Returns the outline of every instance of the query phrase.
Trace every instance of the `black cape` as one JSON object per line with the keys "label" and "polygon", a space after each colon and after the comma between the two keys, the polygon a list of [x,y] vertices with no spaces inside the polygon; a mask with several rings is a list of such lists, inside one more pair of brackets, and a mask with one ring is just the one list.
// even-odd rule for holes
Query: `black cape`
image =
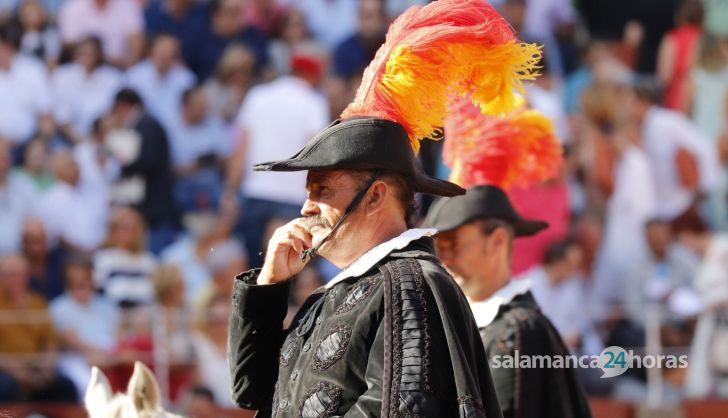
{"label": "black cape", "polygon": [[547,317],[542,314],[530,291],[517,296],[508,303],[501,306],[495,319],[487,326],[480,328],[480,334],[487,353],[495,386],[504,417],[535,418],[590,418],[591,414],[588,402],[574,368],[513,368],[495,367],[493,358],[498,355],[503,365],[503,356],[514,356],[517,349],[520,357],[527,356],[563,356],[564,360],[570,354],[558,332]]}
{"label": "black cape", "polygon": [[289,331],[281,329],[288,298],[288,283],[260,286],[254,284],[258,269],[240,274],[235,281],[229,340],[229,359],[233,388],[233,400],[242,408],[259,410],[259,416],[290,417],[371,417],[476,417],[499,418],[501,414],[481,340],[466,298],[435,257],[432,238],[420,238],[401,250],[394,250],[363,275],[346,279],[329,288],[320,288],[309,297],[297,314]]}

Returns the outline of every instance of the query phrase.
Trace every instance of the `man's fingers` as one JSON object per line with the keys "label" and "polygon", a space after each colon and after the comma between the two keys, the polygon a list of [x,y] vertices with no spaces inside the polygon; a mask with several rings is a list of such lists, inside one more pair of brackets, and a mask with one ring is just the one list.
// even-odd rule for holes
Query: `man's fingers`
{"label": "man's fingers", "polygon": [[294,225],[291,230],[291,234],[301,240],[309,249],[312,245],[312,234],[307,230],[303,227],[299,225]]}

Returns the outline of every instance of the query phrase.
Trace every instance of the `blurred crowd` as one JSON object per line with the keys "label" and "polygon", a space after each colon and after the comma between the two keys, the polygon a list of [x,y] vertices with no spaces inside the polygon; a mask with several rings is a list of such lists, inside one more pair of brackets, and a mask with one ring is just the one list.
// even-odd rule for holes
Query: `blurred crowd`
{"label": "blurred crowd", "polygon": [[[305,173],[262,173],[251,171],[254,163],[289,157],[339,114],[352,98],[365,68],[384,39],[389,22],[417,0],[0,0],[0,401],[76,400],[88,381],[91,363],[104,367],[116,388],[124,387],[134,358],[166,371],[165,391],[173,401],[191,405],[231,405],[225,352],[232,276],[262,263],[262,252],[272,230],[298,215],[305,196]],[[728,210],[726,172],[728,151],[728,2],[715,0],[496,0],[491,2],[508,19],[523,40],[544,45],[541,77],[526,86],[526,102],[551,118],[564,147],[565,163],[559,176],[544,183],[514,188],[508,192],[524,217],[547,220],[551,228],[535,237],[516,241],[514,268],[519,278],[531,278],[536,298],[575,353],[598,354],[605,346],[644,349],[646,328],[657,311],[661,343],[667,351],[690,353],[690,368],[663,370],[664,398],[728,396],[728,361],[720,356],[728,350]],[[634,370],[609,385],[585,373],[584,380],[590,393],[639,401],[646,396],[644,370]],[[337,273],[335,267],[319,259],[295,279],[291,312],[316,288]],[[419,156],[429,173],[448,176],[441,162],[441,143],[426,141]]]}

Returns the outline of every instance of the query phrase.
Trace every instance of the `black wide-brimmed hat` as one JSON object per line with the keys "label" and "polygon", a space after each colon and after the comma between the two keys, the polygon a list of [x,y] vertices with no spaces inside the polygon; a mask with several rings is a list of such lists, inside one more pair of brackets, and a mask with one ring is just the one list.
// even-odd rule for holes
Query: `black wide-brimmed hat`
{"label": "black wide-brimmed hat", "polygon": [[440,196],[454,196],[464,194],[465,190],[456,184],[428,176],[424,173],[415,156],[405,129],[397,123],[382,119],[367,117],[336,121],[313,138],[298,152],[289,159],[262,163],[254,166],[255,171],[288,171],[344,169],[349,170],[389,170],[400,174],[412,182],[415,191]]}
{"label": "black wide-brimmed hat", "polygon": [[430,207],[423,226],[437,229],[441,232],[450,231],[470,222],[481,219],[500,219],[510,224],[513,228],[516,236],[531,236],[548,227],[547,222],[524,219],[516,212],[504,191],[496,186],[488,185],[481,185],[467,189],[467,193],[463,196],[439,199]]}

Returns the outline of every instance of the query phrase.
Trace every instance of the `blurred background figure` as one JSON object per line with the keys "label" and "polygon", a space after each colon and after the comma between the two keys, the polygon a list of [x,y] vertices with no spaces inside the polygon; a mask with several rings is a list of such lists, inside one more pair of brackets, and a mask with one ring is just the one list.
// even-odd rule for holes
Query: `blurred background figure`
{"label": "blurred background figure", "polygon": [[[252,265],[261,265],[262,257],[258,254],[265,248],[260,238],[266,225],[271,218],[293,219],[298,216],[305,197],[305,173],[280,173],[270,176],[252,170],[252,165],[257,162],[272,161],[283,155],[292,155],[320,130],[326,126],[330,117],[326,101],[316,89],[323,75],[323,63],[320,57],[308,51],[295,51],[291,58],[292,74],[255,87],[249,93],[242,105],[236,121],[240,130],[240,138],[227,169],[226,191],[229,199],[241,193],[243,198],[241,224],[242,232]],[[283,114],[286,118],[286,124],[277,122]]]}
{"label": "blurred background figure", "polygon": [[690,72],[693,67],[700,38],[704,11],[701,0],[684,0],[677,10],[675,17],[676,27],[663,36],[658,52],[656,74],[665,85],[665,92],[662,104],[667,108],[685,113],[689,111],[690,100],[689,95]]}
{"label": "blurred background figure", "polygon": [[169,130],[179,114],[181,98],[185,91],[195,85],[197,79],[192,72],[184,66],[180,59],[180,44],[176,38],[168,34],[159,34],[151,41],[150,50],[148,58],[128,69],[125,75],[125,84],[140,95],[146,111],[154,118]]}
{"label": "blurred background figure", "polygon": [[77,393],[72,382],[57,371],[57,343],[45,299],[28,288],[28,265],[26,260],[16,253],[0,256],[0,327],[0,333],[3,337],[0,341],[0,402],[41,401],[77,401]]}
{"label": "blurred background figure", "polygon": [[64,257],[64,251],[57,247],[51,247],[48,242],[46,229],[42,221],[36,218],[27,218],[23,224],[21,252],[28,262],[29,268],[30,288],[50,301],[62,294],[65,289],[62,268],[62,261]]}
{"label": "blurred background figure", "polygon": [[115,65],[125,68],[137,61],[142,54],[144,42],[143,37],[143,15],[139,3],[122,0],[65,0],[57,18],[63,44],[72,45],[89,36],[95,36],[101,39],[107,60]]}
{"label": "blurred background figure", "polygon": [[3,203],[0,207],[0,228],[3,232],[0,236],[0,254],[16,251],[20,248],[23,221],[37,211],[38,196],[32,182],[22,176],[12,172],[12,166],[11,143],[4,141],[0,141],[0,199]]}
{"label": "blurred background figure", "polygon": [[15,145],[22,144],[31,138],[38,129],[47,134],[52,128],[53,122],[50,117],[51,103],[49,92],[49,83],[47,70],[41,62],[34,58],[25,55],[19,52],[22,32],[13,22],[0,22],[0,90],[4,92],[0,97],[0,139],[9,141]]}
{"label": "blurred background figure", "polygon": [[106,193],[102,183],[95,182],[82,174],[73,153],[66,148],[53,154],[52,164],[55,181],[48,191],[44,194],[40,203],[40,213],[52,242],[70,250],[91,251],[99,247],[103,241],[108,212],[105,202]]}
{"label": "blurred background figure", "polygon": [[81,254],[74,254],[68,258],[64,265],[65,293],[50,304],[49,310],[62,352],[59,358],[59,367],[74,383],[78,393],[84,393],[91,377],[91,365],[103,366],[109,362],[109,358],[116,344],[118,330],[119,314],[116,305],[107,298],[95,292],[92,274],[92,263],[90,258]]}
{"label": "blurred background figure", "polygon": [[219,418],[219,408],[215,401],[214,394],[211,390],[203,386],[195,386],[190,389],[186,395],[185,408],[185,415],[191,418]]}
{"label": "blurred background figure", "polygon": [[223,406],[232,406],[232,390],[227,363],[227,350],[228,320],[230,313],[230,300],[221,295],[212,299],[202,311],[204,313],[199,324],[198,331],[194,338],[194,343],[197,366],[195,376],[192,380],[194,384],[203,385],[211,390],[215,399]]}
{"label": "blurred background figure", "polygon": [[50,68],[54,68],[57,63],[61,53],[62,44],[59,32],[48,15],[41,0],[22,0],[17,6],[16,19],[22,33],[20,49],[24,54],[34,56],[46,63]]}
{"label": "blurred background figure", "polygon": [[143,216],[148,229],[148,246],[153,253],[157,254],[174,239],[178,226],[178,215],[173,196],[173,173],[171,167],[171,156],[168,136],[158,121],[148,113],[138,93],[131,89],[122,89],[117,93],[110,116],[114,129],[126,131],[127,137],[121,137],[122,146],[131,149],[127,155],[117,157],[121,166],[120,171],[121,178],[131,183],[134,187],[134,192],[126,202],[137,207]]}
{"label": "blurred background figure", "polygon": [[146,242],[146,227],[143,219],[139,212],[131,208],[118,208],[111,216],[109,227],[109,234],[103,249],[99,250],[94,257],[93,264],[93,273],[95,287],[100,290],[111,300],[115,303],[124,306],[134,306],[153,303],[154,297],[154,288],[150,277],[157,264],[156,257],[147,251]]}
{"label": "blurred background figure", "polygon": [[220,168],[226,165],[227,157],[231,151],[231,142],[222,120],[210,111],[210,103],[207,90],[202,87],[194,87],[184,91],[180,97],[181,107],[179,114],[170,123],[170,143],[173,167],[176,178],[175,187],[175,196],[178,209],[183,213],[217,209],[222,193],[222,187],[224,174]]}
{"label": "blurred background figure", "polygon": [[101,40],[96,37],[88,37],[78,41],[72,49],[72,60],[62,65],[54,71],[51,79],[54,99],[55,103],[53,111],[60,133],[72,143],[79,143],[86,140],[92,129],[95,120],[110,110],[115,95],[121,86],[122,80],[122,72],[105,63]]}
{"label": "blurred background figure", "polygon": [[209,22],[205,29],[196,35],[189,49],[189,54],[185,58],[193,72],[197,75],[198,79],[203,80],[209,78],[214,72],[217,63],[228,46],[240,43],[249,49],[255,57],[255,70],[259,75],[268,63],[267,46],[267,40],[264,34],[258,29],[250,25],[245,25],[241,18],[244,4],[243,0],[211,0],[208,7],[209,13]]}
{"label": "blurred background figure", "polygon": [[226,124],[231,124],[236,116],[247,92],[252,85],[254,77],[255,57],[245,46],[234,44],[226,48],[218,63],[214,75],[210,77],[205,86],[208,93],[213,114],[225,121]]}

